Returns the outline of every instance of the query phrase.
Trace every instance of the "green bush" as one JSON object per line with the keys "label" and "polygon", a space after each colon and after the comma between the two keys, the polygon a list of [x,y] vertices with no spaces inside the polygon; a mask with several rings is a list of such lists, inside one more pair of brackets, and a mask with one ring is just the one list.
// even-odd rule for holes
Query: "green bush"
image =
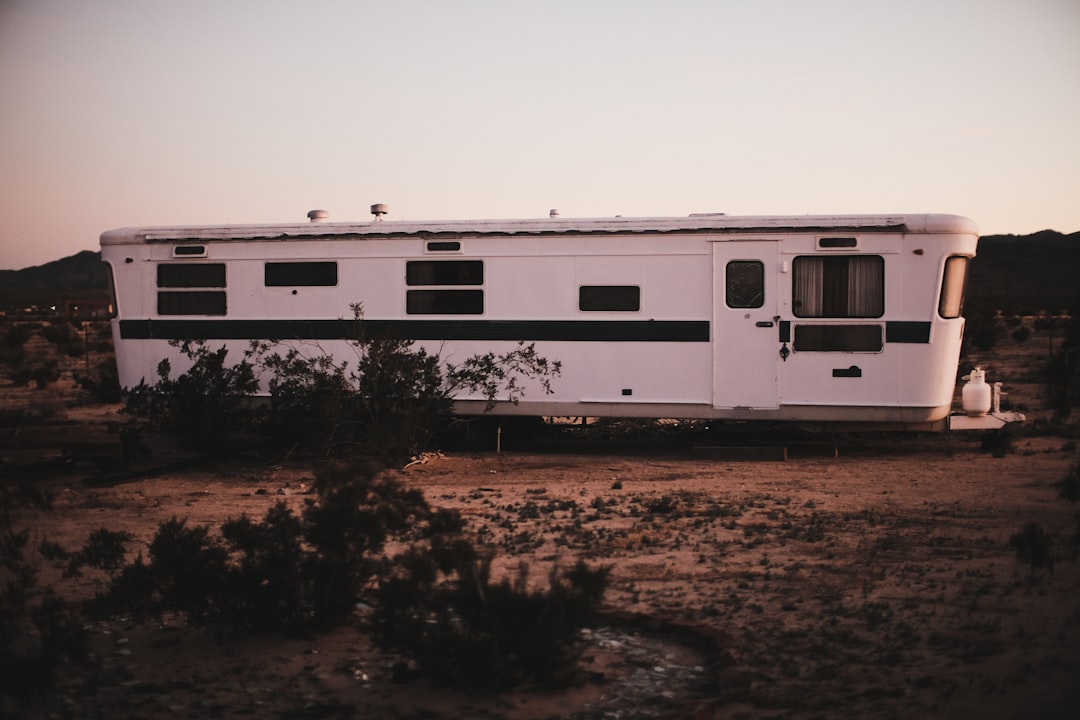
{"label": "green bush", "polygon": [[[1068,418],[1073,407],[1080,402],[1080,313],[1073,308],[1066,318],[1055,323],[1060,327],[1062,340],[1059,346],[1053,353],[1044,370],[1048,396],[1059,419]],[[1073,301],[1072,307],[1080,309],[1080,298]]]}
{"label": "green bush", "polygon": [[1041,569],[1053,570],[1054,564],[1052,549],[1052,540],[1045,532],[1041,524],[1033,521],[1025,524],[1022,529],[1010,537],[1009,544],[1016,552],[1017,560],[1028,565],[1032,570]]}
{"label": "green bush", "polygon": [[[551,393],[551,380],[561,372],[560,364],[539,356],[532,344],[521,343],[512,351],[472,356],[459,365],[447,364],[407,340],[365,334],[361,308],[354,309],[357,330],[352,343],[356,359],[354,368],[325,354],[306,355],[298,348],[270,342],[254,342],[236,364],[227,364],[227,347],[211,350],[204,340],[176,344],[191,362],[191,368],[173,380],[167,359],[159,365],[155,385],[143,383],[127,392],[127,410],[162,430],[176,434],[190,446],[204,448],[221,447],[240,431],[264,439],[266,449],[275,454],[297,452],[335,457],[360,452],[392,464],[425,449],[451,410],[453,395],[459,391],[482,394],[492,403],[497,395],[518,401],[526,378],[537,380],[544,392]],[[267,378],[269,402],[255,410],[250,402],[258,387],[258,377]]]}
{"label": "green bush", "polygon": [[26,358],[25,345],[35,333],[37,326],[32,324],[24,323],[7,323],[3,328],[2,334],[0,334],[0,362],[11,372],[25,364]]}
{"label": "green bush", "polygon": [[39,389],[43,389],[60,378],[61,374],[60,363],[53,349],[49,348],[33,353],[27,353],[26,345],[36,332],[46,332],[51,326],[43,327],[35,323],[12,323],[7,325],[0,342],[0,360],[13,384],[23,386],[32,383]]}
{"label": "green bush", "polygon": [[228,446],[238,430],[248,427],[251,418],[250,400],[258,386],[250,351],[237,363],[227,364],[228,349],[224,346],[212,351],[203,340],[174,343],[191,363],[190,368],[175,379],[171,378],[171,365],[167,359],[161,361],[157,368],[158,381],[151,386],[144,381],[126,393],[126,411],[147,419],[157,428],[175,435],[189,446],[204,449],[215,449]]}
{"label": "green bush", "polygon": [[80,357],[86,353],[86,343],[83,337],[70,323],[62,322],[49,322],[43,326],[41,333],[46,340],[56,347],[57,351],[70,357]]}
{"label": "green bush", "polygon": [[982,303],[968,302],[965,311],[966,321],[964,335],[964,340],[978,350],[985,351],[993,347],[1004,330],[1003,321],[995,309]]}
{"label": "green bush", "polygon": [[1071,503],[1077,503],[1080,499],[1080,462],[1075,462],[1068,472],[1058,483],[1060,497]]}
{"label": "green bush", "polygon": [[382,457],[391,462],[407,458],[422,449],[435,433],[441,419],[449,413],[451,405],[439,359],[422,349],[414,349],[411,342],[385,338],[364,338],[356,341],[357,359],[354,370],[326,355],[305,356],[297,348],[287,348],[283,354],[273,345],[260,345],[255,356],[259,368],[269,374],[269,402],[259,417],[260,432],[278,448],[287,448],[320,455],[339,455],[357,451]]}
{"label": "green bush", "polygon": [[307,557],[306,572],[312,584],[311,611],[314,623],[319,626],[330,626],[341,621],[353,612],[356,601],[371,590],[388,570],[388,563],[382,552],[391,539],[409,540],[429,531],[430,519],[435,515],[419,491],[406,488],[389,476],[377,474],[372,467],[335,462],[320,470],[314,486],[318,499],[306,503],[304,514],[304,539],[311,552]]}
{"label": "green bush", "polygon": [[[582,562],[567,570],[553,569],[546,591],[528,589],[524,565],[516,580],[491,581],[491,555],[481,555],[465,535],[463,519],[455,511],[431,509],[421,493],[367,467],[336,462],[318,470],[314,492],[299,515],[280,502],[258,522],[244,516],[224,522],[220,533],[174,518],[161,525],[150,545],[148,563],[140,557],[119,571],[92,605],[95,612],[155,617],[167,610],[181,612],[192,622],[235,632],[280,630],[307,631],[332,628],[352,618],[359,600],[377,607],[372,627],[380,644],[409,656],[436,681],[467,684],[478,689],[498,690],[524,683],[561,683],[573,678],[580,649],[580,629],[589,621],[606,588],[608,568],[592,570]],[[82,556],[111,557],[114,535],[102,535],[93,544],[100,551]],[[386,552],[391,545],[405,548],[392,558]]]}
{"label": "green bush", "polygon": [[319,455],[331,454],[336,448],[351,442],[350,402],[354,393],[344,364],[338,365],[328,356],[305,357],[297,348],[291,348],[284,354],[270,353],[267,347],[260,348],[260,363],[273,375],[269,381],[269,401],[260,420],[260,433],[273,446],[287,453],[297,449]]}
{"label": "green bush", "polygon": [[335,456],[358,450],[392,463],[419,453],[436,436],[450,412],[454,395],[462,391],[486,397],[491,404],[497,395],[518,401],[525,378],[538,380],[544,392],[551,393],[551,380],[562,372],[560,363],[539,356],[532,344],[519,343],[515,349],[501,354],[489,353],[466,358],[461,364],[442,364],[441,359],[408,340],[368,333],[360,305],[353,305],[355,328],[352,341],[356,367],[322,354],[307,357],[296,348],[287,348],[282,354],[278,345],[260,344],[255,351],[256,364],[269,375],[270,401],[261,420],[262,435],[274,439],[275,446]]}
{"label": "green bush", "polygon": [[168,609],[184,613],[191,622],[240,631],[331,627],[351,615],[356,603],[385,570],[384,544],[420,528],[431,513],[421,494],[361,466],[331,463],[316,474],[314,499],[308,498],[299,516],[283,502],[276,503],[259,522],[246,516],[225,521],[217,534],[207,525],[189,526],[185,520],[174,517],[159,527],[149,547],[147,562],[140,557],[118,572],[94,605],[98,612],[130,612],[139,616],[155,616]]}
{"label": "green bush", "polygon": [[110,403],[119,402],[123,398],[119,382],[119,378],[116,363],[111,359],[103,359],[91,371],[84,375],[77,370],[72,374],[77,385],[89,394],[91,398],[99,402]]}
{"label": "green bush", "polygon": [[605,591],[610,568],[590,569],[582,560],[568,570],[554,566],[549,576],[546,590],[528,589],[528,566],[523,563],[516,578],[491,581],[491,555],[478,555],[472,546],[450,540],[421,551],[416,549],[395,560],[396,574],[380,585],[375,623],[376,638],[382,647],[400,652],[416,660],[418,667],[436,683],[494,692],[525,684],[556,686],[574,682],[582,645],[579,631],[590,622]]}
{"label": "green bush", "polygon": [[0,716],[17,717],[17,708],[33,701],[48,698],[60,671],[72,665],[84,665],[89,662],[88,639],[78,609],[47,590],[37,588],[38,560],[31,555],[29,529],[14,530],[15,509],[26,507],[49,508],[52,498],[31,486],[2,486],[0,490],[0,678]]}

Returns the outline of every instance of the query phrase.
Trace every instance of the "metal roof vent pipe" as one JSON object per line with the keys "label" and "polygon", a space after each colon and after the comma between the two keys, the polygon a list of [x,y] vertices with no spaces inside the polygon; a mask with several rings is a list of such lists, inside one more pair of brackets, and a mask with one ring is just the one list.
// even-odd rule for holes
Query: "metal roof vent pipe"
{"label": "metal roof vent pipe", "polygon": [[326,222],[329,216],[329,212],[319,209],[308,211],[307,216],[312,223],[317,223]]}
{"label": "metal roof vent pipe", "polygon": [[382,203],[379,203],[371,205],[370,210],[371,214],[375,216],[375,222],[379,222],[383,220],[383,218],[389,211],[388,205]]}
{"label": "metal roof vent pipe", "polygon": [[549,212],[549,219],[555,219],[559,217],[560,213],[558,209],[554,208],[552,208]]}

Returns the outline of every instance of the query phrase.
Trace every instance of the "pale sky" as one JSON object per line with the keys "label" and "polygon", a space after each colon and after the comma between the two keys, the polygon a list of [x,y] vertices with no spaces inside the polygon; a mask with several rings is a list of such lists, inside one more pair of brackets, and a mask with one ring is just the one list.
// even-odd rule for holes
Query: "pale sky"
{"label": "pale sky", "polygon": [[368,220],[372,203],[388,203],[391,220],[546,217],[551,207],[570,217],[685,215],[696,211],[759,214],[947,212],[970,216],[985,234],[1080,230],[1080,0],[303,0],[0,0],[0,268],[23,268],[97,247],[103,229],[142,225],[305,222],[308,209],[326,209],[331,221]]}

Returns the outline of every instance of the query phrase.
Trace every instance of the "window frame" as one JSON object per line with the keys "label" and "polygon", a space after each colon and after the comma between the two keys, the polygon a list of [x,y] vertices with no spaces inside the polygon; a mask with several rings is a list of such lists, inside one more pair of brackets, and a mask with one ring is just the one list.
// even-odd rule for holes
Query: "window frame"
{"label": "window frame", "polygon": [[[791,305],[793,316],[802,319],[873,319],[885,317],[886,277],[884,256],[873,254],[846,254],[842,255],[799,255],[792,259]],[[873,261],[872,269],[874,277],[870,278],[877,287],[876,297],[861,299],[870,306],[864,311],[855,313],[852,308],[852,292],[857,292],[857,288],[852,287],[852,268],[854,260]],[[814,273],[801,271],[804,264],[820,264],[820,292],[813,305],[821,305],[820,310],[807,311],[800,306],[807,291],[800,292],[800,284],[816,279],[807,277]],[[843,296],[844,312],[838,311]],[[875,289],[871,286],[866,294]]]}
{"label": "window frame", "polygon": [[161,262],[156,265],[156,314],[160,316],[182,316],[186,315],[209,316],[223,316],[227,314],[227,264],[219,262],[214,263],[198,262]]}
{"label": "window frame", "polygon": [[[765,263],[760,260],[729,260],[725,266],[725,306],[732,309],[755,309],[763,307],[765,303],[766,280],[765,275]],[[759,291],[755,297],[757,303],[753,305],[753,300],[746,304],[732,304],[732,292],[733,286],[731,281],[732,273],[732,266],[756,266],[759,271]]]}
{"label": "window frame", "polygon": [[407,288],[405,296],[405,311],[407,315],[482,315],[485,311],[485,292],[483,286],[486,272],[485,261],[476,259],[430,260],[420,259],[405,261],[405,283]]}
{"label": "window frame", "polygon": [[[970,270],[970,257],[962,255],[953,255],[946,258],[943,266],[941,288],[937,310],[939,316],[943,319],[956,319],[962,317],[968,275]],[[954,261],[962,261],[958,275],[956,271],[950,272],[950,265],[954,265]],[[955,312],[945,312],[947,307],[950,311],[955,307]]]}

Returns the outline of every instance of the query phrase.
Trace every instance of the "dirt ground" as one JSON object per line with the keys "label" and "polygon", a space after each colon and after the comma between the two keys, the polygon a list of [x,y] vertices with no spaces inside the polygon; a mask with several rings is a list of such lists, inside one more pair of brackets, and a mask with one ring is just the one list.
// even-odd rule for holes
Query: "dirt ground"
{"label": "dirt ground", "polygon": [[[679,446],[613,454],[587,442],[574,452],[518,452],[428,455],[398,472],[407,485],[421,489],[433,505],[459,509],[480,541],[496,548],[506,573],[527,560],[538,583],[552,563],[569,563],[579,557],[614,567],[605,616],[585,635],[588,683],[556,694],[527,689],[492,699],[391,680],[390,665],[355,628],[302,640],[274,636],[222,640],[172,619],[160,625],[138,625],[119,619],[91,626],[104,671],[93,680],[66,678],[48,710],[80,717],[224,717],[246,715],[289,717],[542,718],[558,717],[833,718],[868,717],[1074,717],[1080,705],[1080,565],[1070,554],[1070,539],[1078,532],[1077,510],[1058,497],[1057,483],[1077,459],[1075,445],[1058,438],[1022,438],[1005,458],[980,452],[978,441],[953,435],[824,440],[794,448],[784,462],[734,462],[704,458]],[[132,550],[144,549],[159,523],[173,516],[213,525],[244,513],[257,517],[281,498],[301,504],[312,477],[309,467],[263,466],[236,459],[208,467],[147,477],[109,487],[88,487],[78,472],[41,479],[57,496],[53,511],[26,514],[36,536],[74,549],[99,526],[133,533]],[[1056,561],[1052,571],[1019,563],[1009,538],[1032,520],[1041,524],[1053,542]],[[65,591],[76,596],[90,594],[99,579],[69,580]]]}
{"label": "dirt ground", "polygon": [[[563,428],[556,441],[524,450],[432,453],[394,472],[435,506],[458,509],[478,541],[499,551],[496,569],[513,574],[525,560],[533,582],[542,583],[553,563],[569,564],[579,558],[613,567],[604,613],[583,635],[585,682],[559,693],[530,687],[493,697],[431,687],[426,681],[393,682],[390,658],[379,653],[356,627],[304,639],[275,636],[223,638],[171,618],[145,625],[118,617],[89,626],[100,671],[62,677],[55,696],[25,712],[28,717],[189,718],[249,716],[291,718],[759,718],[1080,718],[1080,560],[1075,558],[1080,509],[1059,498],[1057,483],[1079,459],[1075,442],[1051,435],[1021,434],[1003,458],[981,451],[978,435],[822,436],[798,442],[766,437],[762,441],[791,447],[787,461],[734,462],[697,453],[668,425],[662,442],[643,443],[601,428]],[[212,525],[242,514],[258,517],[280,499],[300,506],[313,478],[310,466],[259,464],[242,456],[178,471],[163,469],[105,487],[84,482],[93,472],[77,463],[50,469],[35,480],[56,495],[52,511],[24,511],[19,521],[32,529],[35,547],[43,538],[74,550],[99,526],[131,532],[131,552],[144,551],[159,523],[174,516]],[[61,391],[4,391],[9,402],[53,403],[53,417],[100,425],[119,419],[116,406],[72,407]],[[1034,568],[1020,560],[1009,539],[1030,522],[1040,523],[1051,545],[1053,568]],[[59,571],[40,559],[41,579],[67,597],[87,597],[100,587],[100,577],[61,580]],[[1032,409],[1039,404],[1033,387],[1014,387],[1012,397]]]}

